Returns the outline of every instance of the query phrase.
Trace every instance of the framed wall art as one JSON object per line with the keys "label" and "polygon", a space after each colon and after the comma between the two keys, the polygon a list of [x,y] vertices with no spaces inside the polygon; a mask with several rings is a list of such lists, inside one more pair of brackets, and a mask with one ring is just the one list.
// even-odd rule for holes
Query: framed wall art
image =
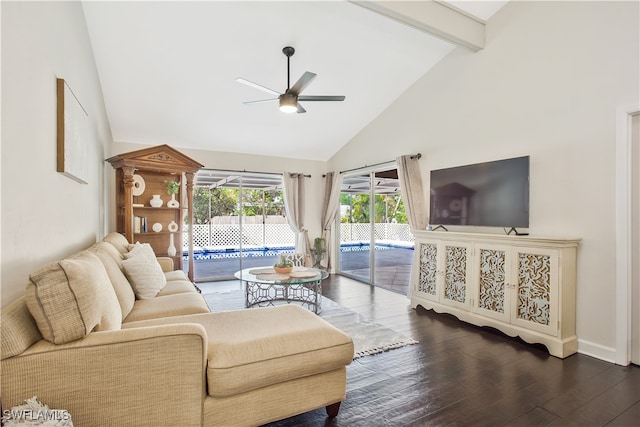
{"label": "framed wall art", "polygon": [[57,83],[57,171],[80,183],[87,184],[88,166],[89,123],[88,114],[79,101],[65,80],[58,78]]}

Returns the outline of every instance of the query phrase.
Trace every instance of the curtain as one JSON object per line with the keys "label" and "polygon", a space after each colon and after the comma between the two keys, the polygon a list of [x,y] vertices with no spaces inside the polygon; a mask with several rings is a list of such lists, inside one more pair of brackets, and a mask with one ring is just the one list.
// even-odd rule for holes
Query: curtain
{"label": "curtain", "polygon": [[408,155],[401,156],[396,159],[401,192],[404,202],[406,213],[411,230],[425,230],[429,222],[427,210],[425,202],[421,176],[418,160],[421,156],[420,154],[412,156]]}
{"label": "curtain", "polygon": [[308,238],[308,232],[304,227],[304,204],[305,199],[304,182],[305,178],[303,174],[285,172],[283,175],[283,190],[284,204],[288,222],[291,227],[296,234],[296,238],[295,251],[304,254],[308,264],[310,262],[310,256]]}
{"label": "curtain", "polygon": [[325,240],[327,251],[325,255],[325,259],[322,262],[322,266],[328,270],[331,268],[331,246],[330,241],[332,228],[335,223],[335,217],[339,208],[342,180],[342,176],[340,173],[330,172],[326,174],[325,181],[325,193],[323,202],[322,223],[322,236]]}

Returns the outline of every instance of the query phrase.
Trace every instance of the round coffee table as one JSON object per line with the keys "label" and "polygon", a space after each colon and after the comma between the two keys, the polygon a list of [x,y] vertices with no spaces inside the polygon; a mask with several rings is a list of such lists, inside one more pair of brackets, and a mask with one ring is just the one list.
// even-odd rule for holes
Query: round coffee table
{"label": "round coffee table", "polygon": [[321,312],[321,300],[322,292],[321,281],[328,277],[328,272],[319,269],[302,267],[294,267],[290,273],[284,274],[279,274],[271,267],[246,268],[235,273],[235,277],[245,282],[245,304],[246,308],[253,307],[273,306],[280,302],[296,302],[317,314]]}

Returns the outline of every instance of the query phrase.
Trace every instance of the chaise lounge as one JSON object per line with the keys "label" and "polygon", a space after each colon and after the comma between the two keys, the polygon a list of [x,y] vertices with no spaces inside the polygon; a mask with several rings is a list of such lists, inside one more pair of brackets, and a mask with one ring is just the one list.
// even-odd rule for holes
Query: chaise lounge
{"label": "chaise lounge", "polygon": [[[336,416],[346,391],[346,367],[353,358],[353,344],[350,337],[302,307],[294,305],[211,313],[203,298],[182,271],[171,271],[171,259],[144,258],[132,263],[132,252],[139,251],[121,235],[112,233],[86,250],[60,261],[52,263],[32,273],[24,295],[2,311],[2,404],[5,409],[17,405],[34,396],[50,407],[69,410],[75,426],[123,425],[140,426],[176,425],[185,426],[210,426],[259,425],[323,407],[330,417]],[[166,283],[151,296],[145,276],[158,276],[158,268]],[[131,263],[150,271],[143,274],[131,268]]]}

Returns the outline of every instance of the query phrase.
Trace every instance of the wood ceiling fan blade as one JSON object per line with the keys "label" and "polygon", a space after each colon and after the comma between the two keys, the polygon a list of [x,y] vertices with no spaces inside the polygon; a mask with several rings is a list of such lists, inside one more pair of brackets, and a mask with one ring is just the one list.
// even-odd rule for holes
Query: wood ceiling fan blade
{"label": "wood ceiling fan blade", "polygon": [[270,89],[266,87],[250,81],[243,78],[236,78],[237,83],[238,82],[246,85],[263,91],[274,95],[280,95],[280,93],[274,90]]}
{"label": "wood ceiling fan blade", "polygon": [[308,95],[306,96],[300,96],[299,95],[298,100],[303,101],[343,101],[345,100],[345,96],[320,96]]}
{"label": "wood ceiling fan blade", "polygon": [[251,104],[255,104],[269,102],[276,101],[280,98],[269,98],[271,99],[267,99],[250,101],[243,102],[243,104],[247,104],[247,105]]}
{"label": "wood ceiling fan blade", "polygon": [[301,93],[301,92],[317,75],[313,73],[306,71],[300,78],[288,91],[289,93],[293,93],[297,95]]}
{"label": "wood ceiling fan blade", "polygon": [[298,102],[297,107],[297,113],[306,113],[306,111]]}

